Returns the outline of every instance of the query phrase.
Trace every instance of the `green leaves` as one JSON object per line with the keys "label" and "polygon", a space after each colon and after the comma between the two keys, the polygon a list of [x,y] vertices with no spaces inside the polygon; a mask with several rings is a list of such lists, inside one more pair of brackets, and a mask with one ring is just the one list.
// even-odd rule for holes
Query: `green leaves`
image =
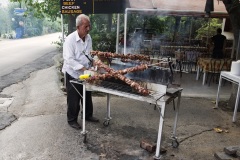
{"label": "green leaves", "polygon": [[38,18],[41,18],[48,17],[53,21],[54,21],[58,18],[56,17],[60,17],[60,4],[59,0],[50,0],[42,1],[24,0],[25,1],[19,0],[9,0],[12,2],[25,3],[21,5],[25,5],[28,10],[28,11],[33,12],[33,15]]}

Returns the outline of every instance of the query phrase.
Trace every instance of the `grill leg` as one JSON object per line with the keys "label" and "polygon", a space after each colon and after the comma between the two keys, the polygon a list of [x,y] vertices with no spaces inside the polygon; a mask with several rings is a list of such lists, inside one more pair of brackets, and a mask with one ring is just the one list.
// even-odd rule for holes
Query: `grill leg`
{"label": "grill leg", "polygon": [[110,119],[111,119],[110,112],[110,94],[107,94],[107,118]]}
{"label": "grill leg", "polygon": [[161,141],[162,137],[163,125],[164,119],[165,107],[166,103],[164,101],[161,105],[160,119],[158,133],[157,143],[156,152],[154,158],[156,159],[160,159],[161,157],[160,153]]}
{"label": "grill leg", "polygon": [[172,138],[176,139],[176,130],[178,118],[179,109],[180,105],[181,95],[181,91],[179,91],[178,96],[178,100],[176,109],[175,120],[173,129],[173,133]]}
{"label": "grill leg", "polygon": [[82,95],[83,101],[83,107],[82,105],[83,109],[83,113],[82,126],[82,132],[81,132],[84,136],[84,144],[86,141],[86,136],[87,134],[85,128],[85,118],[86,114],[85,116],[86,104],[86,97],[85,99],[86,95],[86,87],[84,83],[83,85],[83,97]]}
{"label": "grill leg", "polygon": [[77,85],[82,85],[83,87],[83,94],[81,95],[79,91],[77,89],[74,84],[74,82],[70,81],[71,84],[76,91],[82,98],[83,100],[82,105],[83,113],[82,126],[82,130],[81,134],[83,134],[84,138],[83,142],[86,143],[87,141],[87,131],[85,129],[85,121],[86,113],[85,115],[86,105],[86,87],[85,83],[79,84]]}
{"label": "grill leg", "polygon": [[103,124],[104,126],[108,126],[109,125],[109,121],[112,119],[110,115],[110,94],[107,94],[107,117],[104,119],[106,119]]}

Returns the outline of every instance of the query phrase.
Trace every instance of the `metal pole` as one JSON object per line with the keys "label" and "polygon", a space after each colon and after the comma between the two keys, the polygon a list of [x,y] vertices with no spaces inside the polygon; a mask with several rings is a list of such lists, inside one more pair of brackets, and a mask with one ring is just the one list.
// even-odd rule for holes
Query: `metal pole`
{"label": "metal pole", "polygon": [[240,59],[239,58],[239,54],[240,40],[240,31],[239,29],[239,33],[238,44],[236,54],[236,60]]}
{"label": "metal pole", "polygon": [[191,43],[192,30],[193,22],[193,18],[191,18],[190,28],[189,37],[189,43]]}
{"label": "metal pole", "polygon": [[[61,22],[62,36],[62,46],[64,42],[64,29],[63,18],[63,14],[61,14]],[[64,87],[66,90],[66,75],[64,72]]]}
{"label": "metal pole", "polygon": [[238,87],[238,88],[236,100],[234,109],[233,120],[231,121],[236,122],[236,118],[238,106],[239,100],[240,86],[239,84]]}
{"label": "metal pole", "polygon": [[218,108],[219,96],[222,83],[222,75],[220,74],[219,82],[217,94],[215,107],[213,108]]}
{"label": "metal pole", "polygon": [[208,19],[208,30],[207,37],[206,48],[209,42],[209,36],[210,24],[210,16]]}
{"label": "metal pole", "polygon": [[125,9],[124,22],[124,56],[126,53],[126,46],[127,34],[126,36],[127,32],[127,16],[128,8]]}
{"label": "metal pole", "polygon": [[153,158],[157,159],[161,159],[162,156],[160,154],[161,143],[162,137],[163,126],[164,120],[165,106],[166,104],[164,103],[166,102],[162,103],[161,107],[160,116],[159,125],[158,134],[157,143],[155,157]]}
{"label": "metal pole", "polygon": [[64,29],[63,18],[63,14],[61,14],[61,22],[62,36],[62,44],[64,41]]}
{"label": "metal pole", "polygon": [[86,85],[84,82],[82,86],[83,86],[83,95],[82,100],[83,98],[83,104],[82,102],[83,106],[83,113],[82,128],[82,133],[85,134],[86,133],[85,128],[85,122],[86,112],[85,114],[86,106]]}
{"label": "metal pole", "polygon": [[116,53],[118,53],[119,43],[119,29],[120,21],[119,23],[120,19],[120,14],[117,14],[117,31],[116,44]]}
{"label": "metal pole", "polygon": [[233,42],[231,55],[231,59],[233,59],[234,54],[235,50],[235,44],[236,40],[234,38]]}
{"label": "metal pole", "polygon": [[111,119],[110,112],[110,94],[107,94],[107,120]]}
{"label": "metal pole", "polygon": [[183,91],[179,91],[178,94],[178,99],[176,111],[174,124],[173,131],[173,136],[172,134],[173,138],[176,138],[176,130],[178,119],[178,115],[180,106],[181,96],[181,92]]}

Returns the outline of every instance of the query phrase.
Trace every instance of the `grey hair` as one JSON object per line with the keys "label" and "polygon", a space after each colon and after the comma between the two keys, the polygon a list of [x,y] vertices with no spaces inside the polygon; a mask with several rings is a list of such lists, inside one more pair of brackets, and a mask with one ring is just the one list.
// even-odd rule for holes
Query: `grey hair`
{"label": "grey hair", "polygon": [[82,21],[82,19],[87,19],[89,22],[90,20],[88,16],[84,14],[79,14],[81,15],[77,16],[76,21],[76,27],[81,25]]}

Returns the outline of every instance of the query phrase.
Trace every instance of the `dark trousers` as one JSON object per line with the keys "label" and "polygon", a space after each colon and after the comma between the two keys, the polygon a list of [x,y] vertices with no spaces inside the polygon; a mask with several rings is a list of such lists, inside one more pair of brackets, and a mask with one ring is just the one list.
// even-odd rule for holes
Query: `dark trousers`
{"label": "dark trousers", "polygon": [[[67,97],[67,118],[68,122],[72,122],[76,121],[77,122],[78,117],[80,109],[80,100],[82,105],[82,97],[77,93],[79,92],[82,96],[83,94],[83,86],[79,84],[72,84],[76,87],[74,88],[70,82],[70,80],[72,80],[75,78],[71,77],[67,72],[66,75],[66,79]],[[86,91],[86,113],[86,118],[91,117],[93,113],[93,108],[91,92],[90,91]],[[78,92],[74,89],[76,88],[78,91]]]}
{"label": "dark trousers", "polygon": [[212,58],[219,59],[220,59],[224,58],[223,54],[223,50],[219,49],[214,49],[213,51]]}

